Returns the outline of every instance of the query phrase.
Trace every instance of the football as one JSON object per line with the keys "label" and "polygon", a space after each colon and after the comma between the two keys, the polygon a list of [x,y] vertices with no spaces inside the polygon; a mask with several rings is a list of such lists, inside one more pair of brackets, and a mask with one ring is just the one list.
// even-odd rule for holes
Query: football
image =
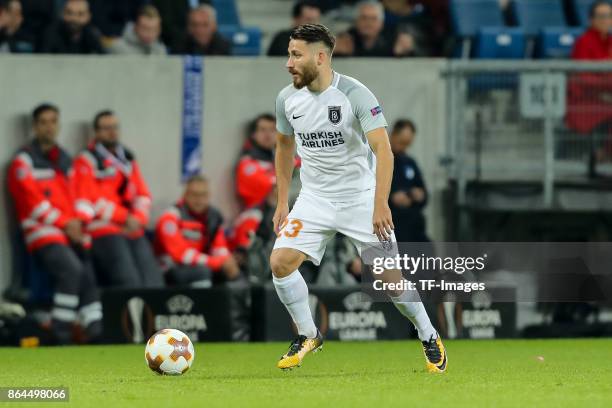
{"label": "football", "polygon": [[186,334],[178,330],[172,329],[162,329],[151,336],[147,343],[145,350],[145,360],[149,368],[156,373],[164,375],[180,375],[185,373],[191,366],[194,360],[195,354],[194,348],[192,343]]}

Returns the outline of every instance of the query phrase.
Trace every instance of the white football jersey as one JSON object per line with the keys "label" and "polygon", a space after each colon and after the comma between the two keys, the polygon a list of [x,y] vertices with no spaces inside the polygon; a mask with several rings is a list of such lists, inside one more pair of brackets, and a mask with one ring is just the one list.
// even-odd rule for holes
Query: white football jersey
{"label": "white football jersey", "polygon": [[357,196],[362,192],[375,188],[375,179],[376,159],[365,136],[367,132],[387,125],[380,106],[374,95],[361,83],[353,78],[334,72],[331,86],[321,92],[310,92],[307,87],[296,89],[292,84],[284,88],[279,94],[276,101],[276,125],[278,132],[289,137],[294,136],[297,146],[297,152],[301,159],[300,177],[303,191],[326,198],[341,200]]}

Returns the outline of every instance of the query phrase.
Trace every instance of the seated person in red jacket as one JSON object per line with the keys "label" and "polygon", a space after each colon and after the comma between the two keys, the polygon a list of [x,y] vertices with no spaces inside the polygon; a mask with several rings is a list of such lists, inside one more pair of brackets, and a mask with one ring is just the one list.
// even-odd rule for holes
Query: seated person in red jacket
{"label": "seated person in red jacket", "polygon": [[258,116],[250,122],[247,128],[247,139],[241,153],[236,169],[236,183],[237,193],[243,207],[252,208],[261,205],[272,190],[276,180],[274,164],[274,151],[276,136],[275,117],[267,112]]}
{"label": "seated person in red jacket", "polygon": [[205,177],[197,175],[191,177],[187,182],[182,200],[164,212],[158,220],[155,232],[155,246],[156,252],[166,273],[166,280],[169,284],[208,287],[212,285],[213,275],[219,276],[219,280],[233,280],[239,277],[239,268],[228,248],[224,231],[222,227],[223,221],[221,213],[209,204],[209,183]]}
{"label": "seated person in red jacket", "polygon": [[88,147],[77,156],[74,165],[74,187],[77,199],[77,207],[93,214],[92,220],[88,223],[87,228],[93,239],[92,252],[93,263],[100,283],[106,286],[137,288],[148,288],[164,286],[162,273],[157,264],[150,244],[145,235],[144,229],[148,223],[151,203],[151,196],[138,164],[133,153],[119,142],[119,123],[115,114],[108,110],[97,113],[93,122],[95,137]]}
{"label": "seated person in red jacket", "polygon": [[260,205],[245,210],[238,215],[233,222],[230,232],[228,234],[228,244],[230,249],[233,253],[240,252],[245,252],[252,244],[254,238],[259,237],[263,239],[265,243],[274,242],[276,238],[274,231],[268,228],[272,219],[273,214],[276,207],[277,191],[274,184],[273,188]]}
{"label": "seated person in red jacket", "polygon": [[[603,126],[607,127],[612,119],[612,78],[609,73],[582,72],[569,76],[568,91],[568,101],[566,123],[568,127],[582,134],[590,134]],[[576,42],[571,56],[573,60],[582,61],[603,61],[612,59],[612,36],[609,32],[612,28],[612,7],[608,1],[595,1],[590,8],[590,27]],[[610,134],[608,130],[604,128],[604,133]]]}
{"label": "seated person in red jacket", "polygon": [[8,185],[22,229],[27,248],[38,265],[53,278],[54,288],[53,307],[51,311],[51,328],[56,340],[60,345],[72,342],[72,325],[79,320],[91,340],[101,334],[102,309],[93,272],[84,255],[92,240],[83,233],[83,224],[92,214],[75,209],[75,198],[70,187],[69,174],[72,158],[56,143],[59,127],[59,109],[52,105],[44,104],[37,107],[33,113],[34,140],[19,150],[11,162],[8,172]]}
{"label": "seated person in red jacket", "polygon": [[274,185],[273,188],[260,205],[245,209],[235,219],[228,234],[228,245],[238,263],[240,268],[248,273],[250,282],[258,281],[262,282],[270,279],[269,257],[272,251],[276,236],[275,232],[270,227],[276,208],[277,192]]}

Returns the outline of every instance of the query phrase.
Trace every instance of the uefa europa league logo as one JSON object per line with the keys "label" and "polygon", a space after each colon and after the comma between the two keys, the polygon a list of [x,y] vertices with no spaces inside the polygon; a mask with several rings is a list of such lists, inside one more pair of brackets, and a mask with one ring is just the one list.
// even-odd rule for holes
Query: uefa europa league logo
{"label": "uefa europa league logo", "polygon": [[122,326],[124,333],[128,340],[134,343],[143,343],[153,332],[153,314],[151,309],[141,297],[132,297],[127,301],[122,313]]}

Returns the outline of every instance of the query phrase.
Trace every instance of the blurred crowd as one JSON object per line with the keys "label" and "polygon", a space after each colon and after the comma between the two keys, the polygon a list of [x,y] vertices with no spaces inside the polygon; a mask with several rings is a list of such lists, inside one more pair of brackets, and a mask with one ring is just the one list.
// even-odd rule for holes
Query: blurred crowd
{"label": "blurred crowd", "polygon": [[338,33],[335,56],[372,57],[417,57],[442,55],[448,47],[449,31],[448,0],[413,1],[399,0],[365,1],[334,0],[330,1],[298,1],[292,8],[292,27],[276,34],[268,50],[268,55],[286,55],[286,45],[292,28],[305,23],[324,23]]}
{"label": "blurred crowd", "polygon": [[175,54],[226,55],[230,54],[230,42],[217,33],[216,10],[205,2],[156,0],[0,0],[0,50],[5,52],[24,53],[71,54],[133,54],[156,55]]}
{"label": "blurred crowd", "polygon": [[[210,0],[0,0],[0,52],[65,54],[226,55],[232,55],[232,40],[220,34],[214,2]],[[458,40],[453,34],[449,9],[449,0],[301,0],[293,3],[290,27],[272,35],[272,40],[264,54],[285,57],[291,29],[303,23],[324,23],[337,33],[336,57],[408,57],[453,56]],[[509,0],[499,0],[500,9],[508,21],[512,21]],[[598,17],[590,22],[600,27],[607,19]],[[592,13],[595,5],[606,5],[608,1],[593,1]],[[259,27],[266,33],[267,27]]]}
{"label": "blurred crowd", "polygon": [[[149,218],[152,198],[134,152],[122,143],[119,118],[111,109],[96,113],[92,121],[93,139],[73,158],[57,142],[61,116],[58,106],[44,103],[32,111],[32,140],[17,151],[8,167],[7,182],[20,232],[30,257],[41,271],[52,278],[53,305],[51,311],[52,327],[59,343],[70,342],[72,324],[79,318],[91,339],[100,334],[102,314],[98,288],[157,288],[169,286],[209,287],[219,284],[265,283],[271,279],[268,260],[275,238],[271,221],[276,205],[274,154],[276,139],[275,117],[267,113],[258,115],[246,126],[244,143],[235,165],[235,190],[242,211],[232,220],[225,220],[220,210],[211,205],[210,183],[204,175],[194,175],[186,181],[182,195],[154,221]],[[415,241],[428,241],[422,211],[427,201],[427,191],[416,161],[406,154],[416,134],[416,126],[409,119],[397,121],[390,136],[396,164],[390,204],[396,216],[396,227],[405,234],[397,238]],[[330,245],[320,266],[309,265],[302,271],[309,282],[325,285],[354,284],[360,280],[361,262],[355,249],[345,237],[339,235]],[[300,158],[295,157],[295,167],[300,167]],[[293,195],[300,191],[298,182]]]}
{"label": "blurred crowd", "polygon": [[[0,0],[0,52],[68,54],[154,54],[231,55],[231,42],[218,33],[217,14],[210,0]],[[292,8],[292,24],[325,22],[339,33],[337,55],[391,57],[442,55],[448,34],[448,0],[411,1],[399,0],[365,1],[336,0],[326,1],[297,1]],[[275,34],[267,55],[287,55],[289,29]]]}

